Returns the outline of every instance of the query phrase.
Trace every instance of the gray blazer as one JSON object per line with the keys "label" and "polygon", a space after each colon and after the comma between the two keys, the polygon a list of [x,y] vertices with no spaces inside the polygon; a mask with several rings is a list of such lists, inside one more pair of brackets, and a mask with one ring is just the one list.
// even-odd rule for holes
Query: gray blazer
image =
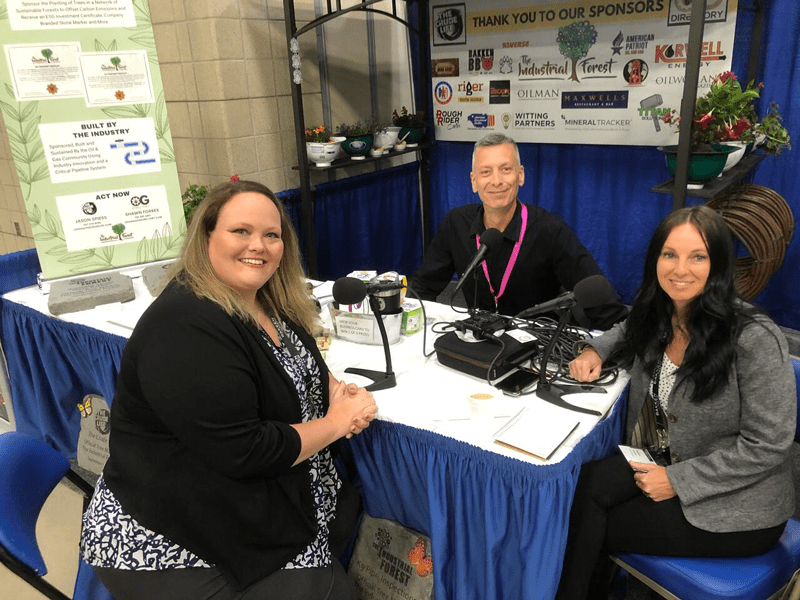
{"label": "gray blazer", "polygon": [[[794,491],[791,472],[790,449],[793,441],[797,415],[796,383],[785,338],[775,324],[765,316],[759,316],[756,322],[748,324],[741,333],[728,384],[713,396],[698,403],[689,401],[694,384],[679,375],[668,401],[669,434],[672,464],[667,467],[667,475],[680,500],[684,516],[694,527],[713,532],[746,531],[776,526],[787,520],[794,512]],[[650,386],[652,373],[645,372],[642,360],[637,358],[632,366],[626,432],[628,442]],[[591,343],[604,361],[621,339],[626,323],[621,323]]]}

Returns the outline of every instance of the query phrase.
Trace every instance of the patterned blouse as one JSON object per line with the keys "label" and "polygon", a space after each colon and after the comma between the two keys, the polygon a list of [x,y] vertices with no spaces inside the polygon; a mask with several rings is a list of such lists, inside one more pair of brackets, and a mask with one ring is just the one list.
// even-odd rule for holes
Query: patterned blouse
{"label": "patterned blouse", "polygon": [[[640,414],[632,434],[631,445],[638,448],[658,448],[658,439],[655,414],[652,402],[648,398],[642,405]],[[675,384],[679,366],[674,364],[669,358],[665,351],[660,366],[658,393],[657,399],[663,412],[668,414],[668,402]],[[650,386],[650,396],[655,395],[654,377]],[[668,420],[665,420],[665,434],[668,443]]]}
{"label": "patterned blouse", "polygon": [[[82,558],[90,565],[127,570],[161,570],[173,568],[213,567],[190,551],[140,524],[124,510],[100,476],[93,497],[83,517],[83,528],[80,545]],[[335,469],[329,449],[326,448],[309,458],[312,494],[318,527],[317,537],[283,568],[325,567],[331,563],[328,543],[329,524],[335,514],[337,493],[342,484]],[[285,371],[292,378],[300,398],[302,421],[306,422],[323,416],[323,388],[320,369],[312,355],[292,330],[273,318],[281,342],[280,346],[275,345],[262,327],[261,334]]]}

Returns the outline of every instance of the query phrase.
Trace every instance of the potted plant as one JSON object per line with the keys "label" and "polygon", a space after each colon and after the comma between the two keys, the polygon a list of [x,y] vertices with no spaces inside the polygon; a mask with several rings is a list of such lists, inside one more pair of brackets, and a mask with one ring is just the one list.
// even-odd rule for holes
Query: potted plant
{"label": "potted plant", "polygon": [[[190,222],[193,214],[200,203],[204,200],[209,190],[208,186],[191,184],[182,194],[182,197],[184,214],[187,226]],[[236,182],[240,180],[239,174],[235,174],[230,177],[229,182]]]}
{"label": "potted plant", "polygon": [[374,140],[375,123],[368,121],[359,121],[351,125],[343,124],[339,126],[337,134],[345,138],[341,145],[342,149],[350,156],[352,160],[363,160],[369,152],[373,144]]}
{"label": "potted plant", "polygon": [[[771,140],[771,146],[764,149],[771,154],[779,154],[782,148],[788,147],[789,135],[781,124],[777,107],[773,107],[766,120],[768,124],[759,123],[754,101],[759,98],[764,83],[756,85],[751,81],[743,90],[734,72],[726,71],[715,77],[707,93],[696,100],[692,121],[690,169],[689,179],[702,182],[710,180],[731,167],[752,148],[758,136]],[[667,163],[674,176],[677,146],[662,146],[661,150],[667,154]],[[664,122],[680,129],[680,117],[675,110],[663,116]],[[769,137],[763,130],[770,127]]]}
{"label": "potted plant", "polygon": [[782,118],[778,110],[778,105],[773,102],[767,115],[754,127],[757,137],[763,136],[763,140],[762,144],[766,152],[779,157],[783,149],[791,150],[790,137],[787,130],[782,124]]}
{"label": "potted plant", "polygon": [[204,200],[208,192],[208,188],[205,186],[192,184],[183,192],[182,197],[184,214],[187,225],[188,225],[194,212],[199,204]]}
{"label": "potted plant", "polygon": [[[754,104],[764,86],[762,82],[756,85],[751,81],[743,90],[736,75],[730,70],[715,76],[707,93],[696,100],[692,126],[692,151],[710,151],[714,144],[734,142],[753,143],[759,135],[765,136],[765,150],[772,154],[778,155],[782,149],[789,147],[789,134],[781,123],[782,119],[776,104],[772,103],[768,114],[760,123]],[[677,111],[673,110],[662,117],[665,123],[680,127],[680,116],[676,116]],[[768,146],[766,139],[771,139],[773,143]]]}
{"label": "potted plant", "polygon": [[382,154],[387,154],[392,148],[397,141],[402,127],[389,123],[385,123],[376,125],[373,146],[373,153],[376,149],[380,149]]}
{"label": "potted plant", "polygon": [[425,112],[420,110],[413,114],[409,113],[404,105],[399,113],[395,109],[392,114],[393,125],[401,127],[398,138],[398,142],[406,142],[409,147],[413,147],[423,140],[427,125],[425,121]]}
{"label": "potted plant", "polygon": [[322,168],[331,166],[333,160],[338,156],[343,138],[336,137],[332,137],[330,131],[323,125],[314,128],[305,130],[306,150],[308,158],[318,167]]}

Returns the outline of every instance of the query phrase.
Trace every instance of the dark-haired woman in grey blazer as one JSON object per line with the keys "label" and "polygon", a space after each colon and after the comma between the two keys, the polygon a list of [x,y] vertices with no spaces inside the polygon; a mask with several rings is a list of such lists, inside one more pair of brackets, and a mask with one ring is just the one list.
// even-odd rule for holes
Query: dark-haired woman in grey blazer
{"label": "dark-haired woman in grey blazer", "polygon": [[629,369],[631,377],[625,443],[654,453],[660,465],[628,462],[620,455],[583,465],[572,506],[565,558],[557,599],[608,598],[609,553],[624,552],[678,556],[744,556],[760,554],[776,543],[795,507],[789,455],[796,423],[795,380],[786,341],[775,323],[737,296],[734,286],[734,250],[730,232],[720,215],[705,206],[676,210],[661,222],[651,239],[645,262],[643,280],[627,320],[587,345],[570,366],[571,375],[582,382],[597,379],[605,362],[614,362]]}

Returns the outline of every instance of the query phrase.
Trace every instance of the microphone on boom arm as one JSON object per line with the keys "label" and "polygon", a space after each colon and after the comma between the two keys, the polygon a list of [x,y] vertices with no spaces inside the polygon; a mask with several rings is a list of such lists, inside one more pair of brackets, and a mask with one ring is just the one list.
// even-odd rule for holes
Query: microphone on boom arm
{"label": "microphone on boom arm", "polygon": [[593,275],[578,282],[573,291],[562,294],[556,298],[522,311],[514,318],[527,319],[535,315],[550,312],[559,312],[559,318],[558,325],[541,357],[540,364],[539,381],[537,385],[536,394],[539,398],[561,407],[586,414],[601,415],[598,411],[576,406],[565,402],[561,397],[569,391],[547,380],[547,365],[559,336],[566,325],[569,314],[569,309],[576,305],[583,309],[597,307],[615,301],[617,297],[616,293],[608,280],[603,275]]}
{"label": "microphone on boom arm", "polygon": [[400,290],[403,286],[401,282],[382,282],[366,284],[357,278],[349,277],[341,277],[334,282],[332,293],[335,301],[341,304],[356,304],[368,297],[371,310],[376,318],[384,350],[386,365],[386,372],[352,367],[345,369],[345,373],[351,373],[363,376],[373,380],[372,384],[365,387],[369,391],[373,391],[391,388],[396,386],[396,379],[392,367],[388,338],[383,321],[382,312],[385,307],[384,301],[378,294]]}
{"label": "microphone on boom arm", "polygon": [[502,243],[503,237],[502,233],[498,229],[490,228],[484,231],[479,237],[480,243],[479,247],[470,260],[466,268],[460,277],[453,294],[454,296],[461,288],[466,280],[467,276],[473,272],[476,268],[491,252],[496,251]]}

